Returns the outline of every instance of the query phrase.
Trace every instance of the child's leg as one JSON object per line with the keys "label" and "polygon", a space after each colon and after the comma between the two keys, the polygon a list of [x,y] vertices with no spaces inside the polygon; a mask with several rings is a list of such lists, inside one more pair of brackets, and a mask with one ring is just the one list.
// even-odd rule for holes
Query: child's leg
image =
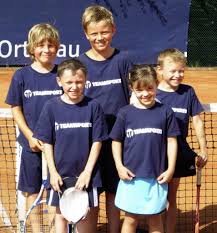
{"label": "child's leg", "polygon": [[174,178],[170,181],[169,185],[168,196],[168,206],[166,214],[166,233],[175,233],[176,221],[177,201],[176,203],[176,200],[177,192],[180,180],[180,178]]}
{"label": "child's leg", "polygon": [[[39,152],[31,152],[29,151],[24,148],[22,149],[21,160],[19,178],[18,186],[18,190],[23,191],[21,192],[27,193],[26,202],[27,210],[30,208],[37,197],[40,190],[42,178],[41,173],[41,153]],[[29,216],[33,233],[37,233],[40,232],[40,209],[39,207],[35,207],[32,211],[30,216]]]}
{"label": "child's leg", "polygon": [[108,220],[108,233],[119,233],[120,231],[120,212],[118,208],[114,205],[114,201],[118,183],[119,181],[119,177],[117,171],[112,154],[111,146],[112,140],[108,140],[104,141],[102,146],[100,158],[99,162],[101,167],[102,175],[103,190],[105,191],[106,197],[106,213]]}
{"label": "child's leg", "polygon": [[120,231],[120,210],[114,205],[115,195],[116,194],[112,193],[106,192],[106,210],[108,221],[108,232],[111,233],[119,233]]}
{"label": "child's leg", "polygon": [[[32,233],[36,233],[40,232],[41,228],[40,230],[40,207],[35,207],[32,211],[29,217],[30,218]],[[38,193],[34,193],[34,194],[27,193],[27,199],[26,197],[27,203],[27,211],[30,208],[37,197],[38,195]]]}
{"label": "child's leg", "polygon": [[98,212],[99,208],[97,207],[91,207],[90,210],[87,215],[85,219],[82,220],[77,224],[76,229],[78,233],[96,233],[97,228]]}
{"label": "child's leg", "polygon": [[164,233],[163,225],[162,221],[162,217],[161,214],[156,214],[158,215],[152,215],[148,217],[149,233]]}
{"label": "child's leg", "polygon": [[138,216],[134,214],[131,214],[126,212],[125,215],[121,231],[121,233],[135,233],[136,231],[136,230],[138,223]]}
{"label": "child's leg", "polygon": [[67,226],[68,222],[65,220],[61,213],[59,208],[56,208],[55,224],[55,232],[58,233],[67,233],[68,229]]}

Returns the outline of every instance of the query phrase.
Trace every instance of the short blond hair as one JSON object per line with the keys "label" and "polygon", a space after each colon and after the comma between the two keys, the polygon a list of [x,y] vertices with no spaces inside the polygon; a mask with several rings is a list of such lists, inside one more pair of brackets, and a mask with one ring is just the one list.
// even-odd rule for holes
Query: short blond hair
{"label": "short blond hair", "polygon": [[90,23],[97,23],[101,21],[105,21],[113,26],[115,26],[114,19],[112,14],[109,10],[102,6],[98,5],[92,5],[94,6],[87,7],[84,12],[82,18],[82,26],[85,32],[87,32],[87,28]]}
{"label": "short blond hair", "polygon": [[184,55],[179,49],[175,48],[168,48],[170,49],[166,49],[159,53],[157,61],[157,65],[161,66],[161,68],[164,64],[165,59],[170,59],[172,61],[176,63],[183,63],[181,64],[186,65],[187,61],[185,56]]}
{"label": "short blond hair", "polygon": [[35,61],[34,52],[34,48],[40,43],[46,40],[47,40],[51,43],[56,47],[56,50],[58,50],[60,43],[59,33],[57,29],[53,26],[51,24],[45,23],[41,23],[33,26],[30,30],[28,34],[28,40],[26,50],[27,48],[27,52],[30,56],[31,60]]}

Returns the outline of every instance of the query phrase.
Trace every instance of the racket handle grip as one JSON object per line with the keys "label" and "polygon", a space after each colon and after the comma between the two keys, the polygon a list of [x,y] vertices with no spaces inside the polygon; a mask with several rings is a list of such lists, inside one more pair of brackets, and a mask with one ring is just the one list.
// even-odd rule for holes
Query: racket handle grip
{"label": "racket handle grip", "polygon": [[195,229],[194,233],[199,233],[199,223],[196,223],[195,228]]}
{"label": "racket handle grip", "polygon": [[197,178],[196,182],[197,186],[200,186],[201,185],[201,181],[202,169],[198,169],[197,172]]}
{"label": "racket handle grip", "polygon": [[44,152],[42,152],[42,180],[47,180],[47,172],[48,174],[47,169],[47,163],[46,158]]}

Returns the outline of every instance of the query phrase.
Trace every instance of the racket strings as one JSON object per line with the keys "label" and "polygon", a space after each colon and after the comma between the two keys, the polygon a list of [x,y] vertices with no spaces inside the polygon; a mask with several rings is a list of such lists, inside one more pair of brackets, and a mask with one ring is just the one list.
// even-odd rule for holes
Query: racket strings
{"label": "racket strings", "polygon": [[51,207],[46,205],[46,203],[41,203],[41,204],[34,208],[29,215],[26,224],[26,233],[55,233],[55,207]]}

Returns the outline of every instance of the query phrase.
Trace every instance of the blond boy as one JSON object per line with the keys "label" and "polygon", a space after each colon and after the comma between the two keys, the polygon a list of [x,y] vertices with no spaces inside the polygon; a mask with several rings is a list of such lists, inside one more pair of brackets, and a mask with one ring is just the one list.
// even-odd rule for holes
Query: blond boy
{"label": "blond boy", "polygon": [[192,118],[193,125],[196,133],[197,138],[200,148],[200,152],[197,158],[196,164],[200,170],[207,162],[207,151],[205,135],[203,123],[200,117],[200,113],[203,112],[202,106],[198,99],[194,90],[191,86],[182,83],[184,77],[184,73],[186,65],[186,59],[183,53],[177,49],[171,48],[163,51],[159,54],[157,64],[157,71],[160,79],[161,79],[159,84],[156,98],[161,102],[170,106],[173,110],[177,119],[181,133],[178,137],[178,150],[176,166],[173,178],[169,184],[168,203],[169,203],[167,211],[166,226],[166,233],[175,233],[177,203],[176,205],[176,197],[177,191],[181,177],[192,176],[196,174],[195,160],[196,154],[189,146],[186,140],[188,133],[188,127],[190,118]]}
{"label": "blond boy", "polygon": [[[116,28],[112,14],[112,13],[103,6],[96,5],[86,8],[82,17],[82,24],[86,37],[92,47],[78,58],[86,65],[88,72],[85,93],[85,95],[98,100],[100,103],[104,111],[109,132],[110,132],[114,124],[118,110],[122,107],[128,104],[129,93],[126,78],[128,71],[131,66],[131,62],[127,53],[119,50],[111,46],[112,39],[116,32]],[[108,140],[103,143],[100,159],[103,184],[103,189],[106,193],[106,207],[109,227],[108,228],[110,233],[118,233],[120,228],[120,212],[114,205],[114,199],[119,179],[112,156],[111,145],[111,140]]]}
{"label": "blond boy", "polygon": [[[23,67],[15,72],[12,79],[6,100],[6,102],[11,106],[14,119],[20,130],[20,134],[17,140],[22,147],[21,161],[18,188],[22,192],[26,193],[27,199],[27,209],[29,208],[37,196],[41,186],[42,177],[41,176],[41,152],[43,149],[43,145],[41,141],[33,138],[33,131],[45,101],[56,95],[60,95],[62,92],[56,81],[56,75],[57,67],[54,63],[60,42],[59,39],[59,34],[56,28],[49,24],[42,23],[33,26],[29,31],[28,38],[27,51],[32,61],[31,65]],[[39,214],[39,210],[35,208],[35,214],[34,219],[30,219],[32,224],[32,232],[40,232],[39,222],[40,218],[36,216]]]}

